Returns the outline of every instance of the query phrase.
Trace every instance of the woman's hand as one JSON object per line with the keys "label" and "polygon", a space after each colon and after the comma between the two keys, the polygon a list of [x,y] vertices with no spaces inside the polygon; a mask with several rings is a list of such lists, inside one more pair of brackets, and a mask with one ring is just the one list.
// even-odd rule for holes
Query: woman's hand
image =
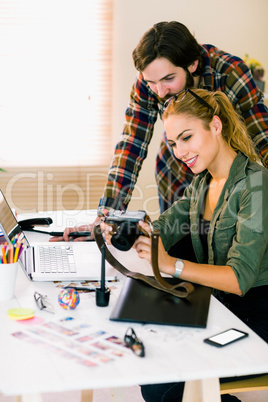
{"label": "woman's hand", "polygon": [[[174,264],[177,259],[172,257],[167,254],[163,245],[161,238],[159,236],[158,247],[158,260],[159,270],[163,273],[173,275],[175,270]],[[151,237],[139,236],[139,237],[136,241],[133,246],[136,250],[140,258],[146,259],[151,264]],[[143,230],[147,232],[151,236],[151,230],[150,226],[146,223],[140,220],[139,224]]]}
{"label": "woman's hand", "polygon": [[151,263],[151,228],[149,224],[142,221],[139,221],[139,225],[142,229],[144,231],[148,234],[149,237],[144,236],[142,235],[138,237],[133,246],[136,250],[140,258],[146,259],[147,261]]}

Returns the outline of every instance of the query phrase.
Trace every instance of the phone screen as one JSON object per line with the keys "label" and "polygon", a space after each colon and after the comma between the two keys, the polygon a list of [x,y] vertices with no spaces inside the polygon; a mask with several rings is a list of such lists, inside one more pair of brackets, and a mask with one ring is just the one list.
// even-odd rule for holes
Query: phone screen
{"label": "phone screen", "polygon": [[211,344],[215,346],[223,346],[248,336],[248,334],[242,331],[238,330],[232,328],[228,330],[213,336],[204,340],[207,343]]}

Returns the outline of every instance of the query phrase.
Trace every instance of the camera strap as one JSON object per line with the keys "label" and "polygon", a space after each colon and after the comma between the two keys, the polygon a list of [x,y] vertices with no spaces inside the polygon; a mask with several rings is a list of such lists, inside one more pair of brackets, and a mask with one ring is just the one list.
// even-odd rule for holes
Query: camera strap
{"label": "camera strap", "polygon": [[158,261],[158,247],[159,231],[154,230],[152,233],[151,253],[152,257],[152,265],[155,278],[136,272],[130,271],[119,262],[111,253],[108,249],[104,240],[100,226],[99,222],[94,228],[94,234],[96,242],[100,250],[105,246],[105,257],[108,263],[116,269],[122,274],[128,277],[135,279],[141,280],[151,286],[157,289],[173,295],[180,298],[185,298],[191,294],[194,290],[194,286],[188,282],[179,282],[175,284],[171,284],[166,281],[161,275],[159,270]]}

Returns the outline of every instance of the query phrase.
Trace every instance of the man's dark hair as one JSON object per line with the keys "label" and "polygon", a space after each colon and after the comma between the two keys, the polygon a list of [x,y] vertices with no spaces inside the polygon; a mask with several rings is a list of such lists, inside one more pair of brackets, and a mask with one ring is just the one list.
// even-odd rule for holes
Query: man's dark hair
{"label": "man's dark hair", "polygon": [[181,67],[188,71],[187,69],[194,61],[199,60],[198,68],[193,74],[193,76],[200,75],[202,70],[201,59],[201,47],[186,26],[176,21],[169,22],[160,22],[156,24],[144,34],[139,43],[132,53],[134,64],[136,69],[141,72],[153,61],[158,58],[166,58],[173,64],[178,67]]}

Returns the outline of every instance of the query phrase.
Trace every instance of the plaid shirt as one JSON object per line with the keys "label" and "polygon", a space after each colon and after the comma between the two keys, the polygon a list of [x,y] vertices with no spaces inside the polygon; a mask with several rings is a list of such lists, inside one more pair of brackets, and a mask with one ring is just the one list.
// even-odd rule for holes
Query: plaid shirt
{"label": "plaid shirt", "polygon": [[[99,206],[99,211],[105,207],[117,209],[126,209],[131,197],[143,162],[147,155],[148,147],[152,137],[155,123],[159,113],[161,117],[163,105],[147,85],[140,73],[132,88],[129,105],[126,111],[126,123],[120,138],[116,146],[114,156],[108,174],[108,179]],[[203,63],[204,67],[202,76],[198,87],[213,91],[224,91],[234,107],[244,118],[248,131],[252,138],[265,166],[268,167],[268,110],[264,103],[263,95],[257,88],[249,69],[241,59],[226,53],[211,45],[202,45],[202,51]],[[156,162],[156,180],[160,197],[161,212],[170,207],[175,200],[181,197],[184,190],[191,182],[193,174],[184,163],[175,158],[168,144],[164,132]]]}

